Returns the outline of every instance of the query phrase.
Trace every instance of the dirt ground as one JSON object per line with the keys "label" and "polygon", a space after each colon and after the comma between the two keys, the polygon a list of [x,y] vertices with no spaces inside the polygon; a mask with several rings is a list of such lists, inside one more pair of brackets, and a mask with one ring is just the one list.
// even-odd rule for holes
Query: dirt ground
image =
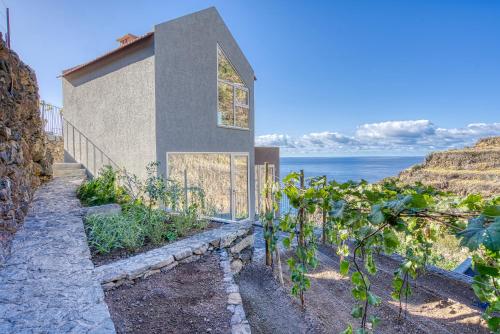
{"label": "dirt ground", "polygon": [[201,230],[199,229],[195,229],[188,231],[186,235],[182,237],[170,242],[166,241],[160,244],[153,244],[147,242],[145,245],[134,251],[123,249],[116,249],[107,254],[103,254],[97,253],[91,248],[91,259],[93,263],[96,267],[116,261],[122,259],[130,257],[138,254],[146,252],[153,249],[158,248],[170,243],[187,238],[195,234],[203,232],[209,230],[221,227],[221,224],[216,222],[210,221],[207,226],[207,227]]}
{"label": "dirt ground", "polygon": [[231,333],[230,324],[231,314],[226,308],[227,296],[222,284],[223,277],[217,255],[207,255],[195,262],[181,265],[165,273],[159,273],[138,281],[134,285],[123,286],[107,292],[105,297],[113,320],[118,333]]}
{"label": "dirt ground", "polygon": [[[311,287],[306,293],[306,308],[303,313],[297,300],[289,296],[291,285],[286,263],[286,257],[282,260],[285,280],[285,289],[281,289],[268,269],[266,276],[262,274],[267,272],[259,262],[243,270],[240,278],[240,291],[253,333],[338,333],[345,329],[349,323],[356,324],[360,323],[350,316],[354,302],[351,292],[351,285],[348,279],[338,273],[339,259],[330,247],[320,247],[318,254],[320,265],[309,276],[311,280]],[[370,278],[373,292],[382,298],[382,306],[369,308],[369,312],[380,317],[382,321],[374,333],[455,333],[459,334],[476,333],[488,333],[485,325],[480,316],[482,312],[475,306],[476,300],[470,286],[428,272],[412,284],[413,294],[409,297],[406,318],[398,321],[399,304],[390,297],[392,273],[397,266],[396,261],[381,255],[377,260],[379,271],[375,277]]]}

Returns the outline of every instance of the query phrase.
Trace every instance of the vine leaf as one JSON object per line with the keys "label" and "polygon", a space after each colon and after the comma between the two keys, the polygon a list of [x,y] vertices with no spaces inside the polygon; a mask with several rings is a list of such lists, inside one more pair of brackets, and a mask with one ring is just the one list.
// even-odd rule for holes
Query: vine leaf
{"label": "vine leaf", "polygon": [[381,299],[380,297],[375,295],[370,292],[368,292],[368,303],[373,306],[376,306],[380,304],[381,303]]}
{"label": "vine leaf", "polygon": [[339,334],[353,334],[353,329],[351,324],[349,324],[347,328]]}
{"label": "vine leaf", "polygon": [[493,251],[500,251],[500,217],[496,217],[494,221],[489,223],[485,216],[480,216],[469,220],[469,224],[465,230],[458,233],[457,235],[462,238],[460,245],[467,247],[472,250],[476,250],[482,243],[489,249]]}
{"label": "vine leaf", "polygon": [[383,214],[381,205],[376,204],[378,205],[373,205],[372,208],[370,215],[368,217],[369,220],[372,224],[377,225],[378,225],[384,222],[385,218],[384,214]]}
{"label": "vine leaf", "polygon": [[348,276],[347,275],[349,271],[349,261],[347,260],[343,260],[340,265],[340,271],[341,275],[346,276]]}
{"label": "vine leaf", "polygon": [[352,308],[351,315],[355,318],[360,318],[363,314],[363,307],[359,305],[358,305]]}

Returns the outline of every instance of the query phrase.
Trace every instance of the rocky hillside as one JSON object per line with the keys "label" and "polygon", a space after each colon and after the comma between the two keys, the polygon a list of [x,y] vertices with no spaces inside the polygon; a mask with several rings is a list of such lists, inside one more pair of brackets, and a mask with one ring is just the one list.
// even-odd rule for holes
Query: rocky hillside
{"label": "rocky hillside", "polygon": [[450,191],[461,195],[465,195],[473,193],[478,193],[488,197],[497,195],[500,196],[500,136],[480,139],[474,146],[461,149],[438,152],[434,152],[428,155],[423,164],[416,165],[404,171],[399,174],[399,179],[406,183],[413,183],[417,181],[427,184],[446,191]]}
{"label": "rocky hillside", "polygon": [[4,41],[0,37],[0,266],[8,252],[9,241],[21,224],[28,209],[34,191],[43,179],[49,177],[52,173],[51,169],[52,159],[46,148],[46,140],[39,111],[39,103],[38,88],[34,72],[20,60],[17,54],[6,48]]}

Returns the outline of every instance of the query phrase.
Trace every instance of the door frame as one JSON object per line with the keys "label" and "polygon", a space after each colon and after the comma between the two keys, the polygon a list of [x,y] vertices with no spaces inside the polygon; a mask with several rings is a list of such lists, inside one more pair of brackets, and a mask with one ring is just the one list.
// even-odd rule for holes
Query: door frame
{"label": "door frame", "polygon": [[230,182],[231,187],[230,198],[230,209],[231,219],[229,220],[221,218],[213,217],[208,218],[218,221],[228,222],[226,221],[234,222],[236,221],[235,216],[235,207],[234,180],[234,156],[247,156],[247,214],[248,214],[247,218],[242,219],[238,221],[244,221],[250,219],[251,194],[250,193],[250,152],[227,152],[205,151],[201,152],[197,151],[183,151],[181,152],[171,151],[166,153],[166,177],[169,178],[169,159],[168,161],[169,154],[224,154],[230,156]]}

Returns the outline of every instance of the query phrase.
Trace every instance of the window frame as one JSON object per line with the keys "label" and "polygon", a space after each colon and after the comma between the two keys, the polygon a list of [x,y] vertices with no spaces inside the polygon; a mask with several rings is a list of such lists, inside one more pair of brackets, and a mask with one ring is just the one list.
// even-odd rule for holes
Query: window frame
{"label": "window frame", "polygon": [[[250,158],[250,152],[226,151],[221,152],[215,151],[167,151],[166,154],[166,162],[165,166],[166,178],[170,178],[169,169],[169,155],[182,154],[225,154],[229,155],[230,159],[230,171],[231,195],[230,202],[231,219],[227,219],[216,217],[204,217],[212,220],[227,223],[242,222],[251,220],[251,192],[250,188],[251,184],[250,173],[251,169]],[[244,219],[240,220],[235,220],[233,216],[235,206],[233,193],[234,187],[234,173],[233,175],[234,167],[234,156],[246,156],[247,160],[247,209],[248,217]]]}
{"label": "window frame", "polygon": [[[216,54],[217,62],[216,60],[217,74],[217,83],[216,87],[217,93],[216,120],[218,127],[225,128],[240,130],[250,131],[250,91],[248,87],[244,84],[240,84],[236,83],[223,79],[219,79],[219,50],[220,50],[234,70],[244,83],[243,79],[231,61],[222,48],[219,43],[216,43]],[[220,124],[219,120],[219,82],[226,84],[232,87],[233,105],[233,125]],[[248,110],[248,127],[244,127],[236,126],[236,107],[244,108]],[[247,104],[244,104],[237,102],[236,95],[236,89],[244,90],[247,94]]]}

